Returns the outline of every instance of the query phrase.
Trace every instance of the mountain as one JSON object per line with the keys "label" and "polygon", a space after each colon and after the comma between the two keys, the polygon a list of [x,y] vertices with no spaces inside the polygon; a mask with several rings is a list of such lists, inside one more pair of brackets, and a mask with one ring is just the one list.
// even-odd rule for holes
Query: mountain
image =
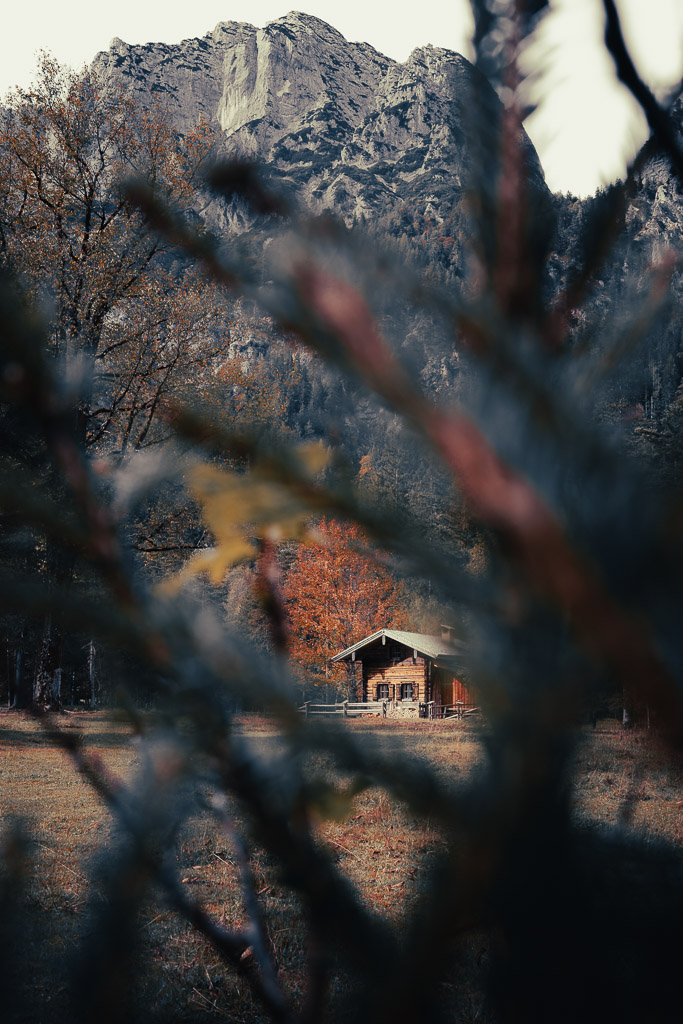
{"label": "mountain", "polygon": [[[467,243],[472,234],[471,212],[462,198],[478,167],[485,167],[486,184],[495,181],[500,153],[499,119],[503,109],[493,88],[472,64],[455,52],[432,46],[417,48],[403,64],[386,57],[366,43],[350,42],[323,20],[294,11],[262,27],[223,21],[204,37],[175,44],[130,45],[118,39],[95,58],[94,69],[106,83],[129,90],[140,104],[159,103],[180,133],[188,133],[202,118],[219,126],[227,154],[255,158],[266,164],[275,185],[315,211],[332,210],[349,225],[362,223],[378,249],[386,247],[427,270],[431,279],[447,286],[467,277]],[[425,516],[438,520],[448,488],[426,451],[417,448],[414,439],[399,436],[396,418],[354,383],[343,379],[335,370],[302,354],[297,357],[301,384],[289,399],[288,427],[302,436],[333,437],[354,466],[365,457],[379,490],[390,476],[392,501],[402,502],[401,488],[420,480],[419,491],[404,499],[407,507],[425,506]],[[373,307],[387,337],[427,391],[450,397],[462,378],[462,364],[445,324],[432,311],[413,309],[409,297],[373,281]],[[255,226],[238,201],[227,205],[220,200],[200,212],[217,235],[243,230],[255,250],[272,252],[273,224]],[[278,351],[242,314],[231,336],[234,356],[271,365]],[[550,218],[550,197],[536,152],[523,130],[521,134],[533,192],[548,202],[534,204],[534,213]],[[396,475],[397,451],[414,471]]]}
{"label": "mountain", "polygon": [[[188,39],[174,46],[160,43],[131,46],[118,39],[95,58],[94,67],[106,81],[122,83],[145,104],[154,98],[163,106],[180,132],[186,132],[202,118],[220,124],[228,152],[265,160],[271,171],[313,209],[332,209],[350,223],[411,203],[423,214],[441,220],[462,191],[472,161],[467,124],[474,85],[486,93],[486,103],[499,110],[495,93],[464,56],[432,45],[415,50],[404,64],[389,59],[366,43],[351,43],[330,25],[310,15],[293,12],[261,28],[245,23],[223,22],[201,39]],[[540,162],[526,134],[523,141],[535,186],[545,189]]]}
{"label": "mountain", "polygon": [[[483,167],[488,187],[495,181],[499,146],[497,127],[501,106],[492,88],[464,56],[433,45],[416,49],[403,64],[386,57],[366,43],[350,42],[323,20],[294,11],[260,28],[245,23],[222,22],[204,37],[175,44],[129,45],[117,39],[94,59],[94,67],[104,80],[130,91],[143,104],[159,102],[181,134],[205,118],[220,128],[227,154],[257,158],[266,164],[277,185],[317,211],[329,208],[349,224],[363,222],[381,247],[386,242],[449,287],[466,280],[471,221],[467,203],[461,202],[470,177]],[[615,197],[623,204],[623,233],[607,261],[594,270],[585,322],[578,320],[573,330],[586,349],[611,345],[610,316],[625,328],[639,317],[639,281],[647,288],[648,269],[667,249],[680,250],[683,228],[683,194],[667,158],[650,142],[642,152],[627,190],[614,189],[587,201],[549,195],[537,155],[526,135],[522,133],[534,200],[532,210],[542,228],[556,217],[559,225],[547,270],[549,295],[557,294],[596,246],[601,220]],[[642,410],[646,425],[668,430],[672,408],[683,425],[683,363],[679,306],[610,378],[604,408]],[[461,386],[463,364],[448,339],[439,344],[436,318],[407,308],[399,295],[377,310],[384,328],[409,361],[427,390],[449,393]],[[324,434],[319,408],[333,414],[353,457],[391,436],[385,415],[369,409],[355,392],[345,400],[327,370],[319,370],[299,400],[295,428]],[[202,212],[211,227],[220,234],[253,226],[239,206],[216,202]],[[247,358],[264,355],[267,347],[243,320],[235,336],[235,353]],[[253,246],[262,246],[272,232],[268,225]],[[683,99],[679,99],[673,114],[683,124]],[[680,302],[681,281],[676,282],[675,299]]]}
{"label": "mountain", "polygon": [[[667,250],[679,251],[683,232],[683,182],[673,168],[670,157],[651,138],[642,149],[636,161],[626,216],[626,225],[633,242],[650,262],[657,262]],[[670,114],[677,131],[679,144],[683,145],[683,91],[670,106]]]}

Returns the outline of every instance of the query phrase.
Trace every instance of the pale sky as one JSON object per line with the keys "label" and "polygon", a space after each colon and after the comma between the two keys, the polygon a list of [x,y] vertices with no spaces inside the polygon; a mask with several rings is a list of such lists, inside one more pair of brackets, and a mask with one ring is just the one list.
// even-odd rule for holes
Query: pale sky
{"label": "pale sky", "polygon": [[[0,38],[0,96],[11,86],[29,84],[38,49],[49,49],[59,60],[77,67],[87,63],[116,36],[131,44],[153,41],[173,42],[207,33],[220,21],[246,21],[261,26],[295,8],[325,19],[352,41],[368,41],[385,55],[404,61],[414,47],[430,43],[470,55],[471,14],[466,0],[344,0],[204,0],[176,4],[171,0],[118,0],[110,4],[97,4],[89,0],[37,0],[21,3],[15,0],[3,16]],[[625,91],[616,81],[613,69],[602,48],[601,0],[551,0],[553,12],[545,24],[545,64],[536,89],[537,110],[526,126],[538,150],[551,189],[586,194],[624,174],[625,164],[646,137],[648,130]],[[683,77],[683,0],[617,0],[638,70],[661,96]],[[538,52],[529,59],[538,67]]]}

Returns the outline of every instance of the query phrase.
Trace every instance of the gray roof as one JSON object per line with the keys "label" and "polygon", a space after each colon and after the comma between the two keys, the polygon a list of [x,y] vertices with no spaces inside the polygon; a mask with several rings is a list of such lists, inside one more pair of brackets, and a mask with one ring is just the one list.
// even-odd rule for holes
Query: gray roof
{"label": "gray roof", "polygon": [[334,656],[331,661],[336,662],[344,660],[360,649],[384,636],[394,640],[431,658],[454,656],[462,653],[464,645],[460,642],[445,640],[441,637],[425,634],[387,629],[381,629],[372,634]]}

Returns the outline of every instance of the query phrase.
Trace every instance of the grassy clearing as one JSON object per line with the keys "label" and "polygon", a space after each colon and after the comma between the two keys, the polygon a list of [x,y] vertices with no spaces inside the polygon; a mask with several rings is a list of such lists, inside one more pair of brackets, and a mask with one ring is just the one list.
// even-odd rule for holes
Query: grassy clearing
{"label": "grassy clearing", "polygon": [[[22,818],[31,836],[25,926],[31,965],[19,983],[26,1021],[59,1020],[66,1016],[68,975],[65,965],[82,943],[91,910],[101,898],[98,879],[98,852],[116,840],[110,816],[63,752],[52,747],[37,722],[20,714],[0,714],[0,809],[3,819]],[[607,827],[626,823],[646,837],[680,842],[683,835],[682,772],[645,733],[623,733],[613,721],[584,733],[576,754],[573,791],[575,815],[585,827]],[[398,923],[419,895],[422,867],[440,848],[444,840],[428,821],[414,821],[388,793],[372,789],[355,798],[339,821],[320,817],[319,834],[368,907]],[[243,982],[222,964],[213,950],[162,904],[150,897],[140,921],[140,992],[147,1019],[201,1020],[222,1017],[250,1022],[262,1019]],[[208,911],[230,926],[239,926],[244,913],[230,841],[207,816],[199,812],[176,839],[178,876]],[[466,780],[485,766],[477,725],[358,721],[349,724],[360,740],[391,754],[406,751],[429,762],[446,781]],[[277,881],[274,869],[263,852],[255,850],[252,865],[260,898],[266,911],[273,950],[293,995],[303,990],[305,957],[296,901]],[[131,781],[140,767],[140,753],[126,725],[104,712],[64,716],[62,727],[82,733],[88,750],[123,781]],[[241,724],[245,737],[265,755],[277,753],[280,738],[270,722],[254,718]],[[460,1005],[460,1019],[483,1019],[473,990],[468,1012]]]}
{"label": "grassy clearing", "polygon": [[616,720],[603,720],[595,731],[587,730],[584,734],[576,755],[573,788],[575,814],[582,825],[598,827],[628,826],[647,840],[665,839],[679,845],[683,844],[683,765],[673,761],[666,748],[642,730],[624,731]]}

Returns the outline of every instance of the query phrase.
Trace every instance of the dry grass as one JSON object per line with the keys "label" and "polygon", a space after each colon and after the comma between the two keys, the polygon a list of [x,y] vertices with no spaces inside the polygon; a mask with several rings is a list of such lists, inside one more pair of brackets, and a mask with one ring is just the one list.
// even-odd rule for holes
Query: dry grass
{"label": "dry grass", "polygon": [[574,804],[576,817],[583,825],[595,827],[613,827],[618,825],[631,828],[648,840],[664,839],[679,845],[683,844],[683,767],[679,761],[672,760],[669,750],[643,730],[624,731],[616,720],[602,720],[595,731],[586,730],[577,753],[574,776]]}
{"label": "dry grass", "polygon": [[[0,809],[3,819],[21,817],[31,834],[31,867],[27,883],[27,932],[33,969],[24,976],[25,1020],[58,1020],[66,1014],[67,984],[63,960],[78,947],[87,926],[88,908],[98,901],[97,852],[112,841],[111,818],[63,752],[50,745],[38,723],[17,713],[0,714]],[[574,813],[585,827],[603,827],[626,823],[646,836],[680,842],[683,835],[683,806],[680,768],[671,765],[664,751],[643,733],[623,733],[614,722],[602,722],[594,733],[587,730],[577,752],[574,782]],[[428,821],[416,821],[386,792],[372,789],[355,798],[340,821],[320,816],[319,835],[368,906],[397,923],[419,896],[424,863],[437,853],[445,840]],[[149,899],[140,922],[142,1004],[155,1009],[146,1018],[261,1020],[261,1014],[251,1001],[244,983],[222,964],[214,951],[161,903]],[[198,813],[177,838],[176,851],[178,874],[195,898],[219,919],[234,927],[242,921],[243,909],[230,842],[208,817]],[[362,721],[349,723],[359,740],[393,753],[406,751],[431,763],[445,780],[465,779],[483,768],[484,756],[476,725]],[[266,855],[255,850],[252,865],[277,960],[285,971],[289,990],[295,995],[303,989],[305,955],[296,900],[279,883]],[[124,781],[134,777],[139,756],[127,725],[102,712],[65,716],[62,727],[81,731],[88,750]],[[243,733],[266,754],[278,746],[278,733],[267,719],[242,720]],[[472,1020],[481,1012],[473,1005]]]}

